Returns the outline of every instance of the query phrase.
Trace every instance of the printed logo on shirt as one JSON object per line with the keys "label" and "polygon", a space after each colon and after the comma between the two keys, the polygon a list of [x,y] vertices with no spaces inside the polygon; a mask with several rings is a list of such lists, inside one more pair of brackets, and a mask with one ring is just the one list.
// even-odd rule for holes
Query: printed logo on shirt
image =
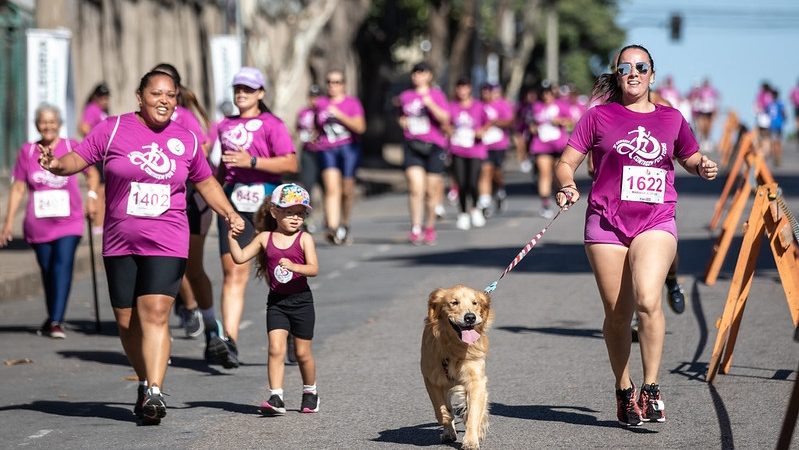
{"label": "printed logo on shirt", "polygon": [[167,147],[170,151],[172,153],[177,156],[182,156],[185,152],[186,149],[185,146],[181,140],[177,138],[172,138],[167,141]]}
{"label": "printed logo on shirt", "polygon": [[32,174],[32,178],[33,182],[45,185],[52,188],[61,188],[65,186],[68,182],[68,177],[61,176],[55,175],[48,171],[40,170],[42,171],[37,170]]}
{"label": "printed logo on shirt", "polygon": [[651,166],[660,162],[665,156],[667,152],[666,143],[661,143],[649,132],[642,126],[638,126],[636,130],[632,130],[626,134],[635,136],[628,140],[618,140],[613,147],[619,154],[628,156],[637,163],[642,166]]}
{"label": "printed logo on shirt", "polygon": [[263,125],[263,121],[259,119],[253,119],[243,123],[238,123],[232,128],[222,132],[222,141],[224,146],[228,148],[237,150],[240,148],[243,150],[248,150],[252,144],[253,140],[253,132],[259,130]]}
{"label": "printed logo on shirt", "polygon": [[288,283],[293,278],[293,273],[289,270],[278,265],[275,268],[273,272],[275,280],[282,284]]}
{"label": "printed logo on shirt", "polygon": [[417,98],[413,100],[407,104],[403,107],[404,111],[407,116],[421,116],[426,114],[426,108],[423,103],[422,100]]}
{"label": "printed logo on shirt", "polygon": [[128,156],[131,163],[137,166],[153,178],[161,180],[171,178],[174,174],[176,165],[174,160],[170,159],[157,143],[154,142],[148,145],[144,145],[142,148],[145,152],[134,151],[130,152]]}

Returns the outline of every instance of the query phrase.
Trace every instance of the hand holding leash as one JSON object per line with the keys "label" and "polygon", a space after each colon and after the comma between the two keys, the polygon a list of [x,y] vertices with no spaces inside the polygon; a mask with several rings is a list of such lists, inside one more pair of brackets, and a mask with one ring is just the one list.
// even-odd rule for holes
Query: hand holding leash
{"label": "hand holding leash", "polygon": [[567,210],[570,206],[578,201],[580,197],[580,194],[575,185],[572,184],[564,186],[557,192],[555,197],[557,205],[563,210]]}

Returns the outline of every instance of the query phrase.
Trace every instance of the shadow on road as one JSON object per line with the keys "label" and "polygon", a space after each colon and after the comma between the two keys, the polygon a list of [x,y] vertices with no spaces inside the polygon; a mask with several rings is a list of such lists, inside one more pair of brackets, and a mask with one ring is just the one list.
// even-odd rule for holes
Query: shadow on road
{"label": "shadow on road", "polygon": [[545,327],[504,326],[502,327],[497,327],[496,329],[518,334],[525,333],[539,333],[565,336],[594,338],[603,339],[602,329],[582,328]]}
{"label": "shadow on road", "polygon": [[[595,413],[599,412],[589,408],[577,406],[551,405],[507,405],[499,403],[491,403],[490,408],[490,414],[494,416],[498,416],[529,420],[558,422],[582,425],[617,428],[619,425],[617,421],[601,421],[597,419],[595,415],[585,413]],[[656,433],[656,431],[641,428],[643,429],[632,429],[630,430],[647,433]]]}
{"label": "shadow on road", "polygon": [[404,427],[394,429],[381,431],[379,437],[371,440],[374,442],[384,442],[420,446],[437,446],[441,445],[440,438],[441,429],[437,423],[429,423],[412,426]]}
{"label": "shadow on road", "polygon": [[[120,352],[106,351],[78,351],[67,350],[56,352],[64,358],[76,358],[85,361],[89,361],[104,364],[117,365],[129,367],[130,365],[126,355]],[[213,367],[211,367],[202,359],[196,359],[177,356],[172,356],[170,367],[177,368],[188,369],[212,375],[228,375],[228,373],[220,371]]]}
{"label": "shadow on road", "polygon": [[0,412],[5,411],[11,411],[26,410],[40,412],[48,414],[72,417],[93,417],[128,422],[135,422],[135,418],[132,412],[130,405],[125,404],[125,408],[111,405],[123,405],[119,403],[83,402],[51,401],[46,401],[42,400],[20,405],[12,405],[0,407]]}
{"label": "shadow on road", "polygon": [[85,335],[98,336],[117,337],[119,336],[117,323],[114,321],[100,321],[100,332],[97,331],[96,322],[92,320],[71,320],[67,322],[68,328]]}
{"label": "shadow on road", "polygon": [[208,408],[217,409],[229,412],[252,415],[260,415],[258,412],[258,408],[254,405],[237,403],[222,401],[195,401],[193,402],[184,402],[187,407],[178,409],[203,408]]}

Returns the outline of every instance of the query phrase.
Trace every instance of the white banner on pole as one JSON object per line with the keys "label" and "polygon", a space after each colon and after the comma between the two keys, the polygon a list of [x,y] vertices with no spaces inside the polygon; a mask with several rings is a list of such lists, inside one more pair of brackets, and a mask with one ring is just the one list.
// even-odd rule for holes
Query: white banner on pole
{"label": "white banner on pole", "polygon": [[60,109],[63,123],[60,132],[60,136],[67,137],[67,127],[69,111],[67,107],[67,95],[71,31],[64,29],[30,29],[26,31],[27,39],[27,114],[28,140],[33,141],[39,138],[34,122],[36,110],[41,103],[48,103]]}
{"label": "white banner on pole", "polygon": [[237,35],[217,35],[210,38],[210,47],[214,93],[214,118],[219,119],[223,117],[220,107],[225,101],[233,102],[233,93],[231,84],[234,76],[239,70],[242,64],[241,51],[241,41]]}

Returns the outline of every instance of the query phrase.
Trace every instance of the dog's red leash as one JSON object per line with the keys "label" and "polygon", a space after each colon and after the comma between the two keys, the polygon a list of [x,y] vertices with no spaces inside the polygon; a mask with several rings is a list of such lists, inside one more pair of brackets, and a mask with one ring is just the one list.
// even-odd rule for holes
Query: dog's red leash
{"label": "dog's red leash", "polygon": [[498,282],[518,264],[531,250],[538,242],[552,224],[559,216],[562,212],[567,210],[568,208],[558,209],[556,214],[545,227],[530,240],[521,250],[502,273],[499,278],[488,285],[484,290],[485,293],[490,293],[496,289]]}

